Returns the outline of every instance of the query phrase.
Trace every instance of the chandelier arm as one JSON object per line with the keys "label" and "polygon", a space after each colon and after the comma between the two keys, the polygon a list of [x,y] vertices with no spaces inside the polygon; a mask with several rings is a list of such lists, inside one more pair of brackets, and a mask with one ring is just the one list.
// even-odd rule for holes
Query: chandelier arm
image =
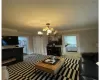
{"label": "chandelier arm", "polygon": [[55,28],[50,28],[49,25],[50,27],[50,23],[46,23],[47,27],[43,28],[43,30],[41,30],[47,32],[47,35],[52,35],[53,33],[53,35],[57,34],[57,31],[53,29]]}

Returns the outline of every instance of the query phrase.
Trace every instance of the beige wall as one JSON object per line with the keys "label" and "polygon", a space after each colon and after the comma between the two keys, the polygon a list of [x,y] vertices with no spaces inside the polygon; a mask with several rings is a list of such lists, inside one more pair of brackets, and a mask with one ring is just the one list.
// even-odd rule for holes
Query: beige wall
{"label": "beige wall", "polygon": [[[87,30],[78,30],[65,32],[60,33],[64,36],[65,35],[73,35],[74,34],[78,36],[78,42],[79,52],[97,52],[98,50],[97,46],[96,45],[98,42],[98,29],[87,29],[89,30],[85,29]],[[26,33],[18,32],[11,31],[13,32],[9,31],[6,31],[2,30],[2,35],[5,35],[16,36],[14,35],[19,36],[28,36],[29,40],[29,52],[30,54],[33,53],[33,37],[32,33],[31,35]],[[62,47],[64,48],[64,46]],[[64,53],[64,49],[63,50]]]}
{"label": "beige wall", "polygon": [[98,42],[98,30],[96,29],[92,30],[88,30],[82,31],[79,32],[80,46],[80,51],[83,52],[97,52],[98,50],[97,45],[96,45]]}
{"label": "beige wall", "polygon": [[[71,31],[67,32],[67,31],[62,33],[63,36],[68,35],[77,35],[78,39],[78,46],[79,50],[78,50],[80,53],[85,52],[97,52],[98,50],[97,45],[96,45],[98,42],[98,29],[88,29],[86,30],[81,30]],[[65,48],[63,44],[63,53],[65,53],[64,48]]]}

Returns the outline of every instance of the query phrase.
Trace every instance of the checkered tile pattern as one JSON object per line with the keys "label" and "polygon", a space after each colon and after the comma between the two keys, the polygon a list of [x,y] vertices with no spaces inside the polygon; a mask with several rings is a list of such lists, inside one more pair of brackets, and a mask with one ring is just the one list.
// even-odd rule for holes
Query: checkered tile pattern
{"label": "checkered tile pattern", "polygon": [[32,55],[26,58],[25,58],[23,62],[20,62],[16,64],[8,66],[7,68],[9,73],[9,80],[79,80],[79,60],[74,59],[70,59],[66,57],[65,56],[65,61],[61,68],[60,69],[57,74],[54,75],[43,71],[37,69],[35,72],[35,66],[34,68],[35,63],[46,58],[47,57],[49,56],[46,56],[38,54],[39,55]]}

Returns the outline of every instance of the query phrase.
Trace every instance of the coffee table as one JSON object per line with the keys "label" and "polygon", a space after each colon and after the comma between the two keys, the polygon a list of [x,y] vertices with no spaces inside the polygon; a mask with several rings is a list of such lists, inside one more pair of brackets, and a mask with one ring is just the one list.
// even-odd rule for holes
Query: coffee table
{"label": "coffee table", "polygon": [[38,69],[42,70],[49,73],[56,74],[59,70],[63,64],[64,62],[64,58],[58,57],[56,58],[60,59],[55,65],[47,64],[42,61],[39,62],[35,64],[35,68]]}

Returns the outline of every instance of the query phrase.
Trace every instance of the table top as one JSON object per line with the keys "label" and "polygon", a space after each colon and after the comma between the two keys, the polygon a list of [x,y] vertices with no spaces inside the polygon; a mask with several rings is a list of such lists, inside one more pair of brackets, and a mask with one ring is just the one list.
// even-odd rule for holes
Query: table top
{"label": "table top", "polygon": [[56,58],[61,59],[54,65],[48,64],[41,61],[35,64],[35,67],[39,69],[47,71],[53,73],[61,67],[64,62],[64,58],[58,57]]}

